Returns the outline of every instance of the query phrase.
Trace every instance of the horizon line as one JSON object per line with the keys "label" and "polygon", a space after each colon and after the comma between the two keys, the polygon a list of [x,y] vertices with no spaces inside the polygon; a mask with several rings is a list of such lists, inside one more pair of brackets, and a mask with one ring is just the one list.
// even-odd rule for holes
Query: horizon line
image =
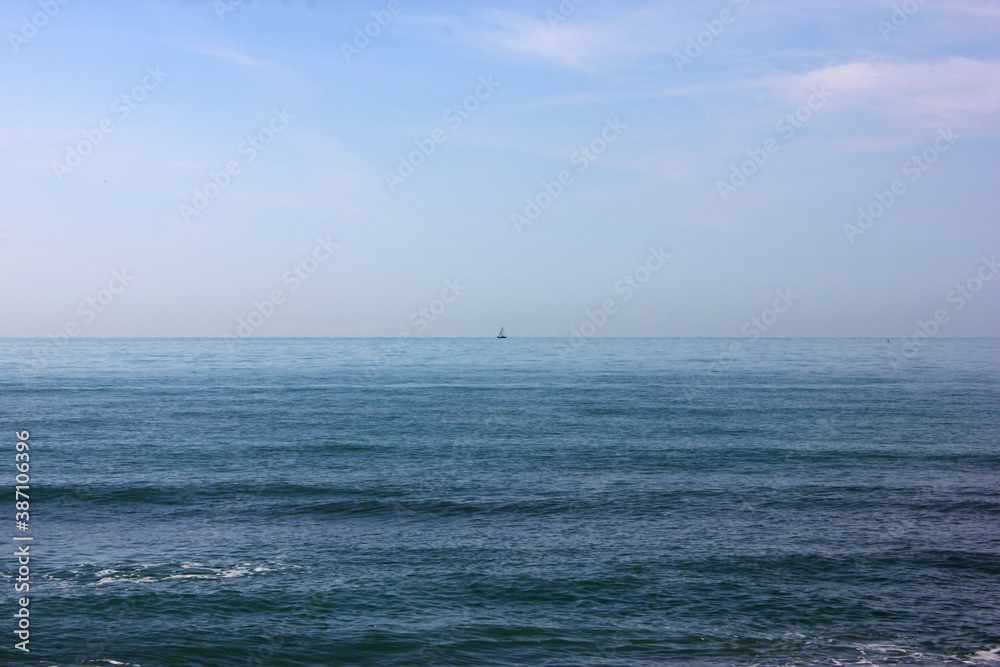
{"label": "horizon line", "polygon": [[[81,336],[69,337],[50,335],[46,336],[0,336],[0,340],[60,341],[65,342],[72,340],[209,340],[246,342],[256,340],[369,340],[374,339],[397,340],[402,336],[257,336],[242,338],[231,336]],[[757,340],[879,340],[883,338],[890,340],[909,340],[912,336],[761,336],[754,338],[743,336],[599,336],[583,337],[587,340],[620,340],[624,339],[649,340],[690,340],[694,339],[715,340],[743,340],[749,338]],[[496,335],[482,335],[478,336],[403,336],[409,340],[491,339],[497,339]],[[995,336],[936,336],[935,339],[948,340],[999,340],[1000,335]],[[506,339],[561,340],[574,336],[507,336]]]}

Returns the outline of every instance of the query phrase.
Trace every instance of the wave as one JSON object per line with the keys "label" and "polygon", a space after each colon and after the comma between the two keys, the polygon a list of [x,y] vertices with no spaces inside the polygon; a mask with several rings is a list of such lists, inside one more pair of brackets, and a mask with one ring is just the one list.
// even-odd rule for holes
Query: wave
{"label": "wave", "polygon": [[103,586],[117,584],[154,584],[177,580],[206,580],[217,581],[236,578],[255,576],[301,568],[301,566],[274,563],[268,564],[243,563],[220,565],[208,565],[198,562],[182,562],[178,563],[120,563],[109,567],[90,564],[79,564],[43,574],[42,578],[48,582],[60,587],[77,586]]}
{"label": "wave", "polygon": [[946,665],[965,665],[977,667],[997,667],[1000,663],[1000,648],[987,649],[965,654],[959,653],[945,654],[924,652],[893,644],[854,644],[857,656],[819,659],[804,659],[756,662],[747,663],[747,667],[887,667],[891,666],[930,667],[940,667]]}

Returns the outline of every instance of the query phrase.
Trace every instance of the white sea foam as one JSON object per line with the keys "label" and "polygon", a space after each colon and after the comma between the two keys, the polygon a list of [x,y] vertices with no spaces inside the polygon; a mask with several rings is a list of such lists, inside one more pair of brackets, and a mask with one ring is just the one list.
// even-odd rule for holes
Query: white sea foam
{"label": "white sea foam", "polygon": [[292,569],[296,567],[282,564],[258,564],[248,563],[225,566],[211,566],[196,562],[183,562],[178,564],[164,563],[130,564],[120,564],[113,567],[101,569],[95,572],[88,572],[86,568],[70,570],[74,577],[97,578],[91,585],[102,585],[118,583],[157,583],[170,580],[186,579],[203,580],[216,580],[236,578]]}
{"label": "white sea foam", "polygon": [[[963,658],[955,655],[936,655],[913,651],[893,644],[862,644],[856,646],[860,654],[856,659],[841,659],[835,658],[795,660],[780,662],[764,662],[752,663],[750,667],[886,667],[902,665],[941,667],[948,665],[969,665],[977,667],[994,667],[1000,664],[1000,647],[976,652]],[[880,655],[865,655],[866,651]]]}
{"label": "white sea foam", "polygon": [[966,663],[972,665],[993,665],[1000,664],[1000,647],[979,651],[970,656]]}
{"label": "white sea foam", "polygon": [[158,580],[154,577],[147,577],[131,578],[115,576],[107,576],[98,580],[94,585],[98,585],[121,582],[122,581],[127,581],[130,583],[137,583],[154,582]]}

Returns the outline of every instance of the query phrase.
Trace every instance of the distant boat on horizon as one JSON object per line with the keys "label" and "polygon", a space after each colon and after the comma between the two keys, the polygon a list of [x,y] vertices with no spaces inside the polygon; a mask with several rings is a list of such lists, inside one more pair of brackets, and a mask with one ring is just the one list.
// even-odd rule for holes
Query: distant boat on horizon
{"label": "distant boat on horizon", "polygon": [[504,328],[502,326],[501,329],[497,337],[499,339],[503,339],[507,338],[507,337],[504,332]]}

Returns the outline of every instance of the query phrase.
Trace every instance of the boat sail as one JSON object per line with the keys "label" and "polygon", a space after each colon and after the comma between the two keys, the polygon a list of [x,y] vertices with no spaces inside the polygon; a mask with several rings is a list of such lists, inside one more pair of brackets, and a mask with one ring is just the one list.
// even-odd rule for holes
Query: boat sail
{"label": "boat sail", "polygon": [[502,326],[500,332],[497,337],[499,339],[504,339],[507,337],[504,332],[504,328]]}

